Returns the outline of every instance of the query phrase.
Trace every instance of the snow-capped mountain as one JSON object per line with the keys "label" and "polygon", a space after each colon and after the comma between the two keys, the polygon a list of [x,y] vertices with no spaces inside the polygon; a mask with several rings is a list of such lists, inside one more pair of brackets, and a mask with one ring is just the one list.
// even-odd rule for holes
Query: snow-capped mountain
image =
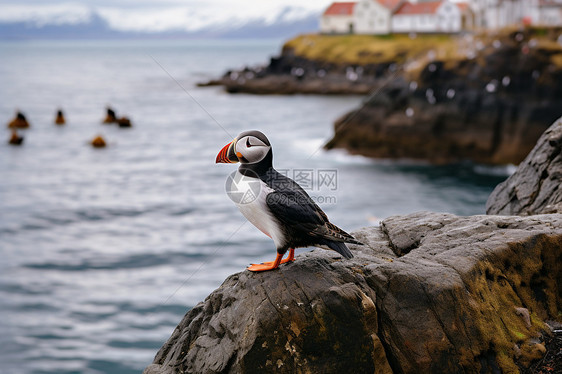
{"label": "snow-capped mountain", "polygon": [[318,30],[318,20],[323,8],[295,6],[262,7],[258,6],[247,6],[219,12],[209,8],[170,7],[161,9],[147,8],[128,9],[124,8],[91,8],[84,6],[75,5],[69,6],[19,7],[4,7],[0,13],[0,39],[16,39],[39,38],[43,39],[62,38],[96,38],[139,37],[143,36],[156,37],[190,36],[207,37],[289,37],[298,33]]}

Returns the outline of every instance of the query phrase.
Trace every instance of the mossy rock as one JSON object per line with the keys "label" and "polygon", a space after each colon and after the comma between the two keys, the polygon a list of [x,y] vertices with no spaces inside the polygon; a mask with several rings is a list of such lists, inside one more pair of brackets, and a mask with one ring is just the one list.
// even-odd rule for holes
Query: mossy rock
{"label": "mossy rock", "polygon": [[544,353],[544,337],[548,332],[545,320],[561,321],[562,214],[534,217],[509,217],[487,216],[459,217],[448,214],[421,212],[385,219],[380,227],[365,228],[353,233],[365,246],[349,246],[355,256],[352,260],[343,260],[337,255],[321,249],[299,255],[294,263],[283,265],[278,270],[264,273],[241,272],[231,276],[203,302],[188,312],[144,374],[165,374],[189,372],[228,373],[272,372],[277,373],[496,373],[516,373],[540,359]]}

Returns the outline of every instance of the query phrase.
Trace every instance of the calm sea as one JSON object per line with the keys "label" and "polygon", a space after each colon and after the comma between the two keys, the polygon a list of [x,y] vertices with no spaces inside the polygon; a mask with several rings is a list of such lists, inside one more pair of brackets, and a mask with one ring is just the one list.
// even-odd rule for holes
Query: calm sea
{"label": "calm sea", "polygon": [[[330,137],[334,119],[360,104],[361,97],[275,96],[227,95],[219,87],[197,88],[195,83],[247,64],[263,63],[280,49],[281,41],[114,41],[0,42],[0,122],[7,123],[18,108],[26,114],[33,128],[26,131],[23,147],[7,146],[8,129],[0,130],[0,373],[138,373],[148,364],[187,310],[203,299],[230,274],[243,270],[248,263],[274,259],[274,243],[245,221],[224,192],[225,181],[236,166],[214,164],[219,149],[244,129],[259,129],[266,133],[274,146],[275,167],[300,180],[336,224],[348,231],[376,223],[382,217],[421,210],[442,211],[463,215],[484,213],[484,204],[493,187],[506,177],[504,168],[491,169],[470,165],[436,167],[418,164],[375,161],[322,150],[321,145]],[[131,118],[134,128],[125,130],[102,124],[106,105]],[[87,143],[99,133],[110,143],[106,149],[92,149]],[[67,124],[59,128],[52,123],[58,107],[65,111]]]}

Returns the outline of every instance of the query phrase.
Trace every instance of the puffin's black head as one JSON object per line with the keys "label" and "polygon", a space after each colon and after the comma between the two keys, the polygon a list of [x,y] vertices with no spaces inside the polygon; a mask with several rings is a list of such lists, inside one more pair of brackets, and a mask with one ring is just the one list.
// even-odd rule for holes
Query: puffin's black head
{"label": "puffin's black head", "polygon": [[269,141],[265,135],[262,132],[255,130],[241,132],[233,141],[222,148],[216,158],[216,163],[235,163],[239,162],[243,164],[253,164],[258,163],[264,159],[271,151],[271,146]]}

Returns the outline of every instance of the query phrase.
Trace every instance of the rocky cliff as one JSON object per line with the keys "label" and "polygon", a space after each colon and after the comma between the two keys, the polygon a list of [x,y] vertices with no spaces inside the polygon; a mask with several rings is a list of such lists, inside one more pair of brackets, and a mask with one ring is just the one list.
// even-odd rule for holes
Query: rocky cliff
{"label": "rocky cliff", "polygon": [[562,112],[562,28],[525,28],[472,36],[419,35],[414,38],[403,35],[376,36],[360,35],[335,36],[325,35],[306,35],[295,38],[284,45],[281,55],[273,58],[268,65],[227,72],[222,78],[205,83],[222,85],[230,93],[279,94],[367,94],[364,104],[336,120],[334,137],[326,144],[326,149],[343,148],[352,153],[379,158],[403,158],[427,160],[434,163],[448,163],[466,160],[490,164],[520,163],[539,137]]}
{"label": "rocky cliff", "polygon": [[488,214],[511,215],[528,215],[548,213],[562,213],[562,118],[560,118],[539,139],[536,146],[519,166],[515,173],[504,182],[498,185],[488,199],[486,210]]}
{"label": "rocky cliff", "polygon": [[349,245],[355,258],[346,261],[334,252],[315,250],[299,255],[294,263],[282,265],[278,270],[262,273],[243,271],[229,277],[219,288],[186,314],[143,374],[208,373],[479,373],[562,373],[562,214],[557,213],[561,200],[560,181],[562,177],[562,118],[545,132],[533,150],[511,178],[498,186],[488,201],[488,212],[523,215],[519,216],[494,215],[463,217],[441,213],[422,212],[387,218],[377,227],[365,228],[352,233],[364,246]]}
{"label": "rocky cliff", "polygon": [[439,50],[439,57],[451,58],[459,53],[459,49],[464,50],[464,45],[455,36],[443,35],[421,35],[415,38],[404,35],[385,35],[381,36],[363,35],[326,35],[310,34],[299,36],[285,43],[279,56],[272,57],[269,63],[264,66],[250,67],[226,72],[222,77],[200,84],[200,86],[221,85],[230,93],[275,94],[355,94],[364,95],[381,86],[385,78],[398,72],[405,63]]}
{"label": "rocky cliff", "polygon": [[353,233],[366,246],[350,246],[356,257],[348,262],[329,251],[317,250],[299,255],[294,263],[281,266],[280,270],[262,273],[242,272],[231,276],[205,300],[189,311],[157,354],[153,364],[146,368],[145,374],[168,373],[247,373],[266,372],[289,373],[482,373],[517,372],[543,356],[545,351],[544,340],[550,333],[550,328],[562,320],[562,214],[527,217],[476,216],[460,217],[448,214],[422,212],[388,218],[378,227],[366,228]]}
{"label": "rocky cliff", "polygon": [[562,113],[562,50],[560,29],[544,31],[539,41],[539,29],[527,29],[488,37],[486,41],[482,41],[465,57],[454,59],[438,59],[419,63],[381,88],[359,108],[341,117],[335,124],[335,135],[327,144],[327,149],[344,148],[353,153],[372,157],[421,159],[436,163],[447,163],[467,160],[490,164],[519,163],[524,159],[539,137]]}

